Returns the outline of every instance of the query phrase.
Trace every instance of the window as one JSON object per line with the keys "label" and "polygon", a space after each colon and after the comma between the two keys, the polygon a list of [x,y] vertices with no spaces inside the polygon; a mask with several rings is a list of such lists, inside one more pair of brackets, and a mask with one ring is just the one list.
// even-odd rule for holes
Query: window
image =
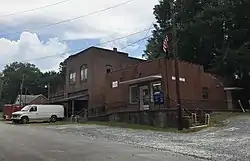
{"label": "window", "polygon": [[158,83],[152,83],[152,87],[153,95],[156,91],[157,92],[161,91],[161,82],[156,82]]}
{"label": "window", "polygon": [[111,71],[111,69],[106,69],[106,73],[110,73]]}
{"label": "window", "polygon": [[83,65],[82,67],[81,65],[80,73],[80,77],[81,81],[86,81],[87,79],[88,74],[88,70],[87,65]]}
{"label": "window", "polygon": [[208,99],[209,95],[209,88],[207,87],[202,87],[202,99]]}
{"label": "window", "polygon": [[106,73],[108,73],[112,72],[112,65],[108,64],[104,66],[106,67]]}
{"label": "window", "polygon": [[153,97],[156,92],[160,92],[162,89],[161,82],[154,82],[153,84],[152,82],[151,93],[151,102],[154,102],[154,97]]}
{"label": "window", "polygon": [[30,110],[30,112],[36,112],[37,111],[37,107],[36,106],[32,106]]}
{"label": "window", "polygon": [[76,73],[74,72],[75,73],[70,73],[70,83],[74,83],[76,80]]}
{"label": "window", "polygon": [[137,103],[138,95],[138,87],[136,86],[130,86],[129,89],[129,96],[130,94],[129,99],[130,99],[130,103]]}

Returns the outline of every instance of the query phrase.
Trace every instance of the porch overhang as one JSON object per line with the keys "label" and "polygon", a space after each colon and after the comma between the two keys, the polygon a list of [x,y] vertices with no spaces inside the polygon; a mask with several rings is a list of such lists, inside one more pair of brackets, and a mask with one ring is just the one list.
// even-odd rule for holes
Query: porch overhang
{"label": "porch overhang", "polygon": [[90,95],[86,94],[84,95],[74,96],[61,99],[56,100],[52,100],[53,103],[66,102],[70,100],[88,100],[88,96]]}
{"label": "porch overhang", "polygon": [[119,84],[136,84],[142,82],[153,81],[159,79],[163,78],[162,77],[161,75],[152,75],[144,77],[143,77],[129,80],[120,82]]}
{"label": "porch overhang", "polygon": [[243,88],[237,87],[225,87],[224,90],[227,91],[232,91],[239,90],[243,90]]}

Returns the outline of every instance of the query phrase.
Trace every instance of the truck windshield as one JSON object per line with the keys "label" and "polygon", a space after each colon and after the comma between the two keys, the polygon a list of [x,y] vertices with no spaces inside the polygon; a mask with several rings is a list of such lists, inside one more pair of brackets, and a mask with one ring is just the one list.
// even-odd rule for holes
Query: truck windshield
{"label": "truck windshield", "polygon": [[24,109],[23,107],[21,111],[28,111],[30,108],[30,106],[25,106]]}

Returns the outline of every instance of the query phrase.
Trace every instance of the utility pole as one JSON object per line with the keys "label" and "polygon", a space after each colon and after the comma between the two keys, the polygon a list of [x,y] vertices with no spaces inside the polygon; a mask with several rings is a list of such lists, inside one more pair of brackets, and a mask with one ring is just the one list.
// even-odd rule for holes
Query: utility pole
{"label": "utility pole", "polygon": [[48,105],[50,102],[50,83],[48,83]]}
{"label": "utility pole", "polygon": [[19,101],[21,108],[22,106],[22,97],[23,89],[24,77],[24,73],[22,76],[22,79],[20,87],[20,96]]}
{"label": "utility pole", "polygon": [[26,95],[27,97],[27,90],[29,89],[25,88],[25,101],[24,106],[26,106],[27,100]]}
{"label": "utility pole", "polygon": [[0,105],[2,105],[2,96],[3,84],[4,82],[1,78],[3,77],[0,77]]}
{"label": "utility pole", "polygon": [[178,124],[178,130],[183,130],[182,121],[182,110],[181,106],[180,91],[180,87],[179,72],[178,55],[177,34],[176,36],[176,23],[174,7],[174,0],[172,0],[170,3],[171,16],[172,24],[172,33],[173,51],[173,55],[175,63],[175,74],[176,88],[177,106]]}

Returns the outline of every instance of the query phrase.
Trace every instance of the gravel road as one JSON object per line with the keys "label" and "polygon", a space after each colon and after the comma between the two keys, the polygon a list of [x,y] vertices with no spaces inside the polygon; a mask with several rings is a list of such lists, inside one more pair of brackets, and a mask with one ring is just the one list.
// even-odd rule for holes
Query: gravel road
{"label": "gravel road", "polygon": [[250,117],[243,117],[239,118],[236,118],[229,120],[228,125],[224,127],[210,128],[199,132],[187,134],[183,134],[169,133],[148,131],[106,127],[102,126],[92,125],[74,125],[52,126],[47,128],[53,129],[57,131],[65,132],[89,138],[89,140],[104,141],[108,141],[124,143],[136,147],[148,148],[156,151],[171,152],[175,153],[176,155],[180,154],[188,156],[193,156],[195,158],[210,160],[229,161],[249,161],[250,155]]}
{"label": "gravel road", "polygon": [[[132,145],[133,139],[129,142],[131,144],[123,144],[128,142],[122,140],[134,137],[136,138],[136,134],[144,135],[142,132],[125,131],[124,129],[115,129],[103,127],[98,127],[72,126],[55,126],[51,127],[28,125],[18,125],[8,124],[4,122],[0,122],[0,160],[3,161],[190,161],[197,161],[202,160],[191,157],[171,152],[165,152],[157,150],[153,151],[152,149],[136,147]],[[135,134],[130,136],[126,137],[126,132],[129,134]],[[146,142],[153,142],[150,140],[144,140]],[[141,139],[140,135],[137,139]],[[136,141],[134,145],[138,144]]]}

